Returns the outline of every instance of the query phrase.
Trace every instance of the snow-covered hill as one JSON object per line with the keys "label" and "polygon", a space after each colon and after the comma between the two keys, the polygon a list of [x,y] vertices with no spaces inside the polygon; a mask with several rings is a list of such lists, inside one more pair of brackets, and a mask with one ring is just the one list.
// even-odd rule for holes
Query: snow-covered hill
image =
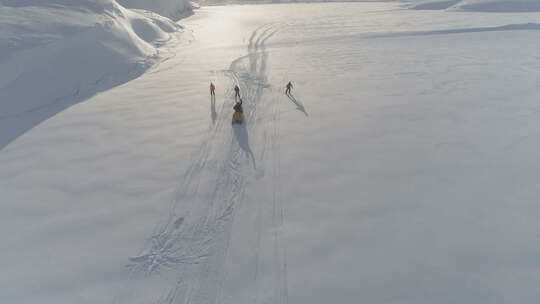
{"label": "snow-covered hill", "polygon": [[191,12],[192,4],[187,0],[115,0],[120,4],[127,8],[142,9],[155,12],[163,16],[168,17],[172,19],[176,19],[179,17]]}
{"label": "snow-covered hill", "polygon": [[180,27],[165,17],[144,11],[134,11],[124,8],[113,0],[81,0],[77,1],[65,0],[1,0],[0,5],[0,148],[28,129],[65,108],[96,93],[134,78],[150,67],[160,56],[159,46],[173,37]]}
{"label": "snow-covered hill", "polygon": [[527,12],[540,11],[540,0],[411,0],[411,8],[422,10],[430,10],[453,9],[470,11],[491,12]]}

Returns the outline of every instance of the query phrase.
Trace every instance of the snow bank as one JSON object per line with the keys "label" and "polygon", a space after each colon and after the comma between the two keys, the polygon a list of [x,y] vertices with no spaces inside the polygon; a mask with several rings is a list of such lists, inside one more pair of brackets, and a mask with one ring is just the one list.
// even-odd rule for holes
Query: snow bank
{"label": "snow bank", "polygon": [[540,0],[493,0],[485,1],[477,0],[473,1],[469,0],[467,1],[462,1],[458,7],[461,9],[471,11],[496,12],[527,12],[540,11]]}
{"label": "snow bank", "polygon": [[533,12],[540,11],[540,0],[446,0],[440,1],[413,1],[409,8],[421,10],[434,10],[451,9],[472,11],[485,12]]}
{"label": "snow bank", "polygon": [[423,10],[440,10],[449,8],[461,2],[461,0],[449,0],[445,1],[430,1],[418,3],[411,6],[412,9]]}
{"label": "snow bank", "polygon": [[0,0],[0,148],[25,131],[65,108],[98,92],[127,81],[136,77],[149,67],[158,57],[157,45],[171,38],[171,33],[178,30],[179,26],[167,19],[158,15],[132,11],[124,8],[113,0]]}
{"label": "snow bank", "polygon": [[172,19],[177,19],[182,16],[191,12],[192,11],[192,7],[191,3],[187,0],[117,0],[117,2],[127,8],[142,9],[154,12]]}

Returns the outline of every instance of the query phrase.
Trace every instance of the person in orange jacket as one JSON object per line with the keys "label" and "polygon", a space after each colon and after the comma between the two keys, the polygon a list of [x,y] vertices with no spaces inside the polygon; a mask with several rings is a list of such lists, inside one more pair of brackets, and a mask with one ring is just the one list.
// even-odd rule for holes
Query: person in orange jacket
{"label": "person in orange jacket", "polygon": [[215,85],[211,82],[209,87],[210,89],[210,91],[211,97],[215,98]]}

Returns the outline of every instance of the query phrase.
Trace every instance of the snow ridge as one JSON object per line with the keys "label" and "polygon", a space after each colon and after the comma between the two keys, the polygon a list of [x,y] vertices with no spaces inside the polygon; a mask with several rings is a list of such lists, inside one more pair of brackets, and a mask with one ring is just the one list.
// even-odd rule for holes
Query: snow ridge
{"label": "snow ridge", "polygon": [[158,48],[175,37],[175,33],[182,28],[165,17],[145,11],[132,11],[121,6],[112,0],[89,0],[76,2],[64,0],[39,1],[35,0],[18,1],[3,0],[0,14],[0,148],[37,124],[68,107],[106,89],[136,78],[166,54]]}
{"label": "snow ridge", "polygon": [[172,19],[175,20],[192,12],[192,5],[189,1],[185,0],[155,0],[151,1],[145,0],[117,0],[117,2],[127,8],[140,9],[151,11]]}
{"label": "snow ridge", "polygon": [[540,0],[447,0],[425,1],[413,1],[410,7],[411,9],[424,10],[443,10],[448,9],[472,11],[485,12],[527,12],[540,11]]}

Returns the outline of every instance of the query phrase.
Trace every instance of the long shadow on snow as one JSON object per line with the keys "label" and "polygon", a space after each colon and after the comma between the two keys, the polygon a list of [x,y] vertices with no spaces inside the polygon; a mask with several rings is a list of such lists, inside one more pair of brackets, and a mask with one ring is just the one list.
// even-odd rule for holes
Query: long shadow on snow
{"label": "long shadow on snow", "polygon": [[218,115],[216,109],[215,101],[215,97],[211,97],[211,101],[210,105],[211,111],[211,115],[212,123],[215,124]]}
{"label": "long shadow on snow", "polygon": [[[74,88],[69,92],[62,96],[56,98],[51,101],[39,106],[21,111],[17,113],[11,114],[0,113],[0,151],[13,141],[36,126],[72,106],[85,101],[90,98],[100,93],[135,79],[142,75],[147,68],[138,69],[136,68],[128,74],[126,78],[120,81],[112,81],[108,82],[109,75],[105,75],[102,79],[95,80],[96,88],[90,90],[82,93],[79,88]],[[2,101],[5,102],[17,102],[13,100]],[[103,82],[107,83],[102,86],[99,85]]]}
{"label": "long shadow on snow", "polygon": [[540,24],[534,23],[527,23],[523,24],[510,24],[502,26],[490,27],[479,27],[456,29],[437,30],[429,31],[420,31],[402,32],[388,33],[368,35],[365,37],[370,38],[391,38],[396,37],[419,36],[440,35],[455,34],[470,33],[487,32],[508,31],[531,30],[540,30]]}
{"label": "long shadow on snow", "polygon": [[244,121],[244,123],[240,124],[233,124],[233,129],[235,137],[240,147],[245,153],[247,157],[249,157],[252,161],[254,167],[256,170],[256,163],[254,155],[249,144],[249,137],[246,126]]}
{"label": "long shadow on snow", "polygon": [[[86,30],[85,35],[78,34],[64,39],[62,44],[53,43],[37,48],[39,54],[32,51],[19,53],[17,58],[31,67],[18,69],[16,65],[8,66],[8,70],[13,69],[12,79],[2,80],[0,95],[0,151],[14,140],[39,124],[74,105],[85,101],[95,95],[135,79],[139,77],[152,67],[159,63],[158,59],[159,53],[142,58],[136,61],[119,61],[117,66],[113,64],[106,67],[99,65],[94,62],[86,62],[74,57],[64,58],[56,55],[69,51],[75,45],[88,44],[87,36],[102,38],[103,32],[108,30],[103,26],[96,26]],[[110,56],[111,60],[123,60],[117,51],[105,47],[97,49],[95,56]],[[54,71],[54,67],[62,64],[67,67],[63,74]],[[63,81],[50,83],[50,77],[56,77]],[[80,71],[84,71],[86,79],[78,79]]]}
{"label": "long shadow on snow", "polygon": [[302,112],[307,116],[309,116],[305,109],[304,105],[299,101],[291,94],[287,94],[288,98],[297,106],[297,110],[301,111]]}

